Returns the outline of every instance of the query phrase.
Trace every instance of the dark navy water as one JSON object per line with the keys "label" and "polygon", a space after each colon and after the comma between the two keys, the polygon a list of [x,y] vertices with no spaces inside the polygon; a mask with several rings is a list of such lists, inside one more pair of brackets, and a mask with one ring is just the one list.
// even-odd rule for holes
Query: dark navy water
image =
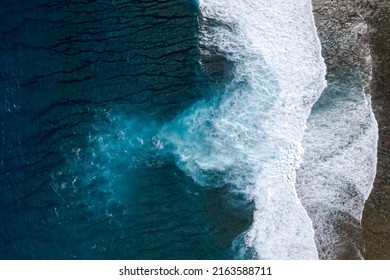
{"label": "dark navy water", "polygon": [[231,191],[232,187],[225,183],[216,188],[201,186],[177,167],[176,160],[161,141],[158,134],[161,128],[199,100],[216,98],[220,88],[228,78],[232,65],[215,50],[210,50],[201,67],[199,61],[202,55],[199,44],[198,7],[190,0],[97,1],[93,0],[55,1],[2,0],[0,9],[0,259],[231,259],[238,256],[232,247],[235,238],[252,224],[252,205],[243,195]]}
{"label": "dark navy water", "polygon": [[[340,73],[329,73],[327,88],[325,78],[326,71],[309,0],[283,1],[151,0],[72,0],[68,1],[28,0],[2,0],[0,11],[0,259],[243,259],[334,259],[347,254],[360,259],[364,250],[360,230],[361,213],[375,178],[377,127],[369,99],[370,59],[368,45],[364,47],[368,73],[339,64]],[[367,26],[359,24],[355,27],[363,32]]]}

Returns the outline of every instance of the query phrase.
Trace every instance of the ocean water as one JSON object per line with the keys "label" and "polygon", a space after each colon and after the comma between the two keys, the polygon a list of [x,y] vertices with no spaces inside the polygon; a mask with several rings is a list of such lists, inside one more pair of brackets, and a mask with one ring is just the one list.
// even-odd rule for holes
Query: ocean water
{"label": "ocean water", "polygon": [[[309,144],[323,138],[314,128],[321,122],[334,123],[332,104],[320,97],[326,85],[326,71],[309,1],[202,0],[94,1],[28,1],[5,1],[0,10],[0,63],[0,120],[1,124],[0,177],[0,259],[317,259],[321,250],[320,236],[324,236],[317,223],[322,219],[312,214],[330,208],[311,198],[312,188],[321,189],[328,185],[315,176],[333,177],[316,164],[325,148]],[[361,103],[359,98],[347,98],[336,111],[361,104],[355,125],[364,127],[374,145],[375,135],[369,101]],[[368,196],[371,177],[361,183],[361,203]],[[340,203],[353,202],[353,193],[340,191],[344,195]],[[331,82],[324,93],[343,91]],[[343,152],[343,144],[332,146],[333,138],[327,138],[326,144]],[[351,158],[340,157],[336,163],[341,166]],[[325,239],[337,241],[337,235],[330,232]],[[368,169],[374,170],[375,158],[371,157]],[[359,220],[361,208],[350,214]],[[317,194],[326,198],[334,190]],[[333,114],[328,118],[321,117],[322,112]],[[346,129],[340,124],[340,138]],[[367,157],[372,156],[372,149],[366,151]]]}

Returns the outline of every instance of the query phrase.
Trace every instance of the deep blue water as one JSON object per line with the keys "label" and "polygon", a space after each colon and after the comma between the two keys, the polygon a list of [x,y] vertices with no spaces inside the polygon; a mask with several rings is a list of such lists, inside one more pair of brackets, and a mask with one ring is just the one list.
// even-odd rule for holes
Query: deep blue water
{"label": "deep blue water", "polygon": [[238,256],[232,248],[233,240],[252,224],[252,205],[243,195],[231,191],[232,186],[223,183],[217,189],[200,186],[177,166],[169,147],[162,149],[158,133],[161,128],[199,100],[218,98],[219,89],[229,77],[233,65],[215,50],[203,58],[203,69],[199,63],[201,52],[198,37],[198,8],[191,0],[107,1],[83,0],[78,1],[4,0],[0,8],[0,189],[0,259],[230,259]]}
{"label": "deep blue water", "polygon": [[[364,71],[347,60],[330,69],[325,83],[326,70],[309,0],[289,1],[251,1],[131,0],[3,0],[0,11],[0,259],[308,259],[361,258],[364,248],[360,224],[363,207],[372,187],[376,164],[377,126],[371,107],[369,86],[370,66],[369,46],[362,43],[362,58],[367,65]],[[356,21],[352,30],[368,27]],[[333,49],[335,42],[326,42]]]}

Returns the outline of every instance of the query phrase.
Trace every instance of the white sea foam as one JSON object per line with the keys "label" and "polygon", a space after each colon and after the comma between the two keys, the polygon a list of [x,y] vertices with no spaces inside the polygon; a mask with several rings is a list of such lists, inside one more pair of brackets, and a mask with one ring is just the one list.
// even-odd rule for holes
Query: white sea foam
{"label": "white sea foam", "polygon": [[[368,45],[363,45],[361,51],[364,56],[367,75],[355,73],[356,79],[337,79],[329,84],[322,97],[310,116],[308,122],[308,127],[304,137],[303,144],[305,151],[304,160],[298,172],[297,181],[297,189],[303,205],[307,209],[315,227],[317,244],[321,258],[330,259],[337,258],[352,247],[356,257],[361,257],[362,246],[359,241],[351,237],[345,238],[348,233],[337,228],[335,224],[341,221],[348,226],[348,224],[355,224],[355,236],[361,221],[364,204],[371,191],[376,172],[378,131],[377,123],[372,111],[369,88],[371,67],[371,59]],[[367,25],[360,23],[353,30],[359,29],[358,32],[366,32]],[[365,75],[369,77],[364,80]]]}
{"label": "white sea foam", "polygon": [[311,221],[297,196],[295,188],[296,172],[303,154],[301,143],[310,109],[325,87],[325,67],[320,54],[320,45],[316,33],[310,0],[287,1],[279,0],[267,1],[247,0],[235,1],[204,0],[199,3],[203,21],[201,42],[206,49],[217,49],[235,64],[234,79],[227,85],[222,99],[211,102],[201,101],[162,129],[160,136],[165,145],[171,145],[177,158],[177,164],[195,180],[201,184],[214,187],[224,184],[233,184],[238,191],[243,191],[255,202],[254,221],[251,227],[244,235],[246,248],[254,249],[257,257],[263,259],[314,259],[318,257],[314,239],[314,233]]}

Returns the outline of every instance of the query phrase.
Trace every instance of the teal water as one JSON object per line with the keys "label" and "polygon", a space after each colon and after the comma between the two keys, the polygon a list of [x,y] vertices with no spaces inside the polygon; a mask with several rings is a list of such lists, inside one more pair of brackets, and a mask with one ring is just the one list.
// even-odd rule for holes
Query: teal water
{"label": "teal water", "polygon": [[0,259],[230,259],[238,257],[232,246],[234,239],[252,224],[252,205],[243,194],[231,192],[232,186],[227,184],[214,188],[201,186],[179,168],[173,155],[160,141],[159,132],[163,126],[199,100],[215,98],[228,77],[233,65],[215,50],[203,59],[203,69],[199,63],[201,55],[198,39],[198,7],[191,1],[180,0],[154,1],[26,1],[19,0],[4,2],[0,9],[0,96],[1,147],[0,154],[0,221]]}

